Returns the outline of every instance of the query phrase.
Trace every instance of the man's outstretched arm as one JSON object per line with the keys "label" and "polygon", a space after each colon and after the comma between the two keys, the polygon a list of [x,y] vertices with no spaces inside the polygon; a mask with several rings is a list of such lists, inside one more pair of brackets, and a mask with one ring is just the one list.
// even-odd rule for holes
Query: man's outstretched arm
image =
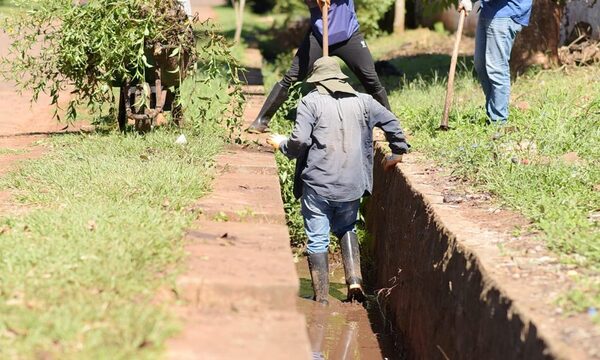
{"label": "man's outstretched arm", "polygon": [[410,146],[407,142],[405,135],[396,116],[371,97],[370,102],[370,120],[372,128],[377,127],[381,128],[384,132],[387,140],[392,151],[392,155],[388,156],[384,165],[385,169],[388,170],[394,167],[398,163],[402,161],[402,155],[408,153]]}
{"label": "man's outstretched arm", "polygon": [[316,120],[314,114],[304,100],[301,100],[297,111],[297,119],[291,136],[289,139],[283,136],[274,133],[267,141],[272,147],[279,150],[290,159],[295,159],[302,155],[308,147],[312,145],[312,133],[314,124]]}

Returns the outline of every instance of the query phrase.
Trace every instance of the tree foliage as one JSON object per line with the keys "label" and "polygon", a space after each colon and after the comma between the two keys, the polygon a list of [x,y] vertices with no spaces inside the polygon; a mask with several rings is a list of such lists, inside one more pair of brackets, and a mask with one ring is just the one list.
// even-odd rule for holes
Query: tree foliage
{"label": "tree foliage", "polygon": [[17,82],[20,89],[33,91],[33,101],[43,92],[48,93],[57,109],[56,116],[60,118],[58,109],[59,101],[66,91],[70,91],[69,102],[66,114],[68,120],[74,119],[80,106],[85,105],[95,113],[99,113],[106,103],[115,104],[113,86],[120,86],[125,80],[133,83],[145,81],[155,65],[154,56],[168,57],[175,67],[171,72],[182,77],[188,69],[191,73],[201,68],[202,80],[207,81],[221,75],[228,78],[231,83],[237,82],[237,63],[229,53],[224,40],[209,30],[199,32],[202,47],[196,47],[193,32],[193,23],[185,14],[176,0],[90,0],[83,6],[75,5],[72,0],[16,0],[17,5],[27,8],[26,12],[6,20],[5,28],[12,40],[9,56],[2,60],[3,75]]}

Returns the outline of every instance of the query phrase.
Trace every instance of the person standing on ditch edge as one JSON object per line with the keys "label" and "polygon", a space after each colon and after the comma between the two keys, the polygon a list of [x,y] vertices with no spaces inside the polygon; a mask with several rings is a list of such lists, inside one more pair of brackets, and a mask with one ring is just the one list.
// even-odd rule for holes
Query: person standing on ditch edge
{"label": "person standing on ditch edge", "polygon": [[[390,110],[387,94],[376,73],[372,56],[360,31],[353,0],[326,0],[330,4],[329,13],[329,51],[331,56],[336,56],[342,59],[348,67],[358,78],[366,90],[370,94],[381,104]],[[296,82],[303,81],[311,70],[315,61],[323,56],[322,41],[323,26],[322,15],[318,2],[324,2],[325,0],[305,0],[311,14],[311,28],[307,34],[294,57],[290,68],[281,81],[275,84],[255,120],[246,131],[257,133],[265,132],[272,117],[288,97],[288,89]]]}
{"label": "person standing on ditch edge", "polygon": [[364,301],[360,263],[360,255],[355,227],[361,198],[372,193],[373,147],[373,127],[379,127],[384,131],[392,152],[383,165],[389,170],[402,160],[402,155],[410,150],[396,116],[379,103],[370,95],[358,93],[347,83],[338,63],[334,58],[324,57],[315,62],[313,72],[306,82],[315,84],[316,88],[302,99],[298,107],[296,123],[290,138],[274,133],[267,141],[274,149],[278,149],[290,159],[296,159],[296,168],[294,182],[294,195],[301,200],[305,231],[308,238],[307,248],[308,260],[316,302],[326,304],[329,291],[328,249],[331,231],[340,241],[349,301]]}
{"label": "person standing on ditch edge", "polygon": [[[528,26],[532,7],[532,0],[483,0],[477,25],[475,54],[474,58],[475,68],[486,99],[486,111],[488,118],[488,123],[502,125],[508,122],[511,81],[509,62],[513,45],[516,37],[524,26]],[[472,10],[472,0],[459,0],[458,11],[466,10],[467,14]]]}

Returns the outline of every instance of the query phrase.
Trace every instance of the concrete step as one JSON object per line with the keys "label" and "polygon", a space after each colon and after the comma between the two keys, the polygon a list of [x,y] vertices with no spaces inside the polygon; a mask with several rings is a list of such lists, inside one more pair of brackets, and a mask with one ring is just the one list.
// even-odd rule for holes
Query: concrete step
{"label": "concrete step", "polygon": [[246,177],[253,174],[268,175],[277,175],[277,167],[273,159],[273,151],[249,149],[230,148],[220,155],[218,156],[217,165],[220,172],[243,174]]}
{"label": "concrete step", "polygon": [[242,315],[227,313],[202,312],[198,313],[182,314],[186,319],[187,326],[181,336],[171,341],[168,346],[167,359],[180,360],[214,360],[267,359],[306,360],[311,358],[311,352],[306,333],[306,325],[304,316],[294,312],[266,312]]}
{"label": "concrete step", "polygon": [[233,246],[246,249],[256,249],[271,252],[286,258],[291,254],[289,244],[285,241],[289,240],[288,228],[284,225],[274,224],[249,224],[245,222],[228,222],[198,221],[195,225],[193,230],[189,230],[186,235],[186,240],[190,247],[206,245],[216,245],[224,247]]}
{"label": "concrete step", "polygon": [[200,222],[195,230],[188,233],[187,238],[189,243],[186,247],[187,255],[187,264],[185,274],[176,280],[178,297],[194,307],[205,309],[209,308],[239,311],[281,310],[294,308],[299,286],[289,245],[289,238],[286,227],[281,225],[261,224],[233,223]]}
{"label": "concrete step", "polygon": [[[246,166],[247,171],[225,172],[220,175],[215,183],[211,194],[199,200],[195,207],[200,208],[205,219],[212,220],[242,221],[256,223],[286,224],[285,215],[283,211],[283,203],[280,197],[280,187],[278,177],[270,172],[274,170],[273,166]],[[243,168],[235,163],[230,153],[227,157],[218,157],[217,161],[224,169]],[[262,154],[253,152],[252,156],[256,155],[258,163]],[[250,157],[247,153],[244,157]]]}

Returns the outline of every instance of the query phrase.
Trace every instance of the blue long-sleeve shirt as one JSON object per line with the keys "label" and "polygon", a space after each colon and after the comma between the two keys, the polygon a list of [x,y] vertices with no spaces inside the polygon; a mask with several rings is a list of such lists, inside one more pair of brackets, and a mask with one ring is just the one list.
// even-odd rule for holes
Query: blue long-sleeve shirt
{"label": "blue long-sleeve shirt", "polygon": [[290,139],[280,144],[280,149],[288,158],[297,159],[294,189],[294,194],[298,199],[301,195],[303,186],[308,186],[320,196],[328,200],[344,202],[356,200],[372,192],[373,148],[373,127],[379,127],[384,131],[393,154],[400,155],[408,152],[409,147],[404,134],[395,115],[380,104],[369,95],[360,93],[356,95],[347,94],[337,95],[322,94],[315,90],[302,99],[298,108],[296,123]]}
{"label": "blue long-sleeve shirt", "polygon": [[[328,12],[329,28],[329,45],[333,45],[347,40],[359,29],[359,25],[356,14],[353,0],[331,0],[331,5]],[[323,28],[322,13],[317,4],[317,0],[309,0],[308,4],[311,16],[311,24],[312,30],[318,40],[322,41]]]}
{"label": "blue long-sleeve shirt", "polygon": [[481,3],[481,11],[480,16],[487,19],[500,18],[511,18],[521,25],[526,26],[529,24],[532,6],[532,0],[483,0]]}

